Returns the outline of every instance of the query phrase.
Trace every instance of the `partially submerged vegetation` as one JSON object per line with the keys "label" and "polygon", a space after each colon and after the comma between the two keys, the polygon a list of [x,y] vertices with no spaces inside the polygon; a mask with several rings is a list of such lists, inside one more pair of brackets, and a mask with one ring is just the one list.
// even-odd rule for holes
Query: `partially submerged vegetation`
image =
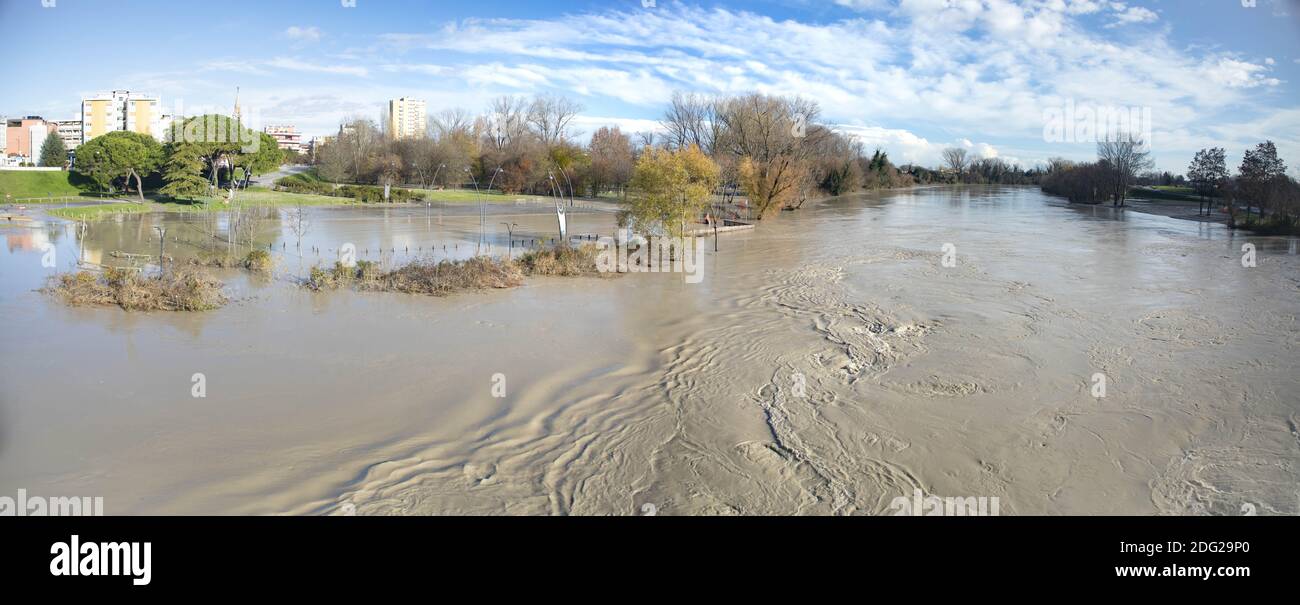
{"label": "partially submerged vegetation", "polygon": [[207,255],[188,260],[191,266],[227,269],[232,268],[242,268],[257,273],[267,273],[274,267],[274,259],[268,251],[256,248],[243,257],[226,254]]}
{"label": "partially submerged vegetation", "polygon": [[391,271],[383,271],[373,262],[361,261],[350,267],[337,262],[332,269],[313,268],[306,286],[318,290],[348,286],[371,291],[386,291],[441,296],[464,290],[511,288],[522,284],[524,274],[515,261],[485,257],[476,257],[461,261],[416,261]]}
{"label": "partially submerged vegetation", "polygon": [[131,214],[147,212],[151,209],[147,206],[133,203],[108,203],[51,209],[47,211],[48,215],[71,220],[92,220],[120,214]]}
{"label": "partially submerged vegetation", "polygon": [[601,274],[597,270],[597,248],[591,244],[578,247],[572,246],[561,246],[532,250],[524,254],[516,261],[527,275],[558,276],[566,277],[579,276],[589,276]]}
{"label": "partially submerged vegetation", "polygon": [[395,187],[389,187],[388,198],[384,197],[384,188],[375,186],[346,184],[339,185],[321,180],[312,172],[305,172],[282,177],[276,181],[276,190],[296,194],[349,198],[361,203],[407,203],[424,201],[426,197],[423,192]]}
{"label": "partially submerged vegetation", "polygon": [[418,260],[386,272],[375,262],[359,261],[352,267],[337,262],[332,268],[314,267],[304,285],[316,291],[348,287],[369,291],[395,292],[441,296],[467,290],[500,289],[516,287],[522,284],[525,277],[531,275],[560,276],[593,276],[598,274],[596,263],[596,251],[594,246],[573,247],[568,245],[528,252],[518,259],[501,259],[489,257],[478,257],[457,261],[438,261]]}
{"label": "partially submerged vegetation", "polygon": [[53,276],[43,291],[57,297],[72,306],[118,306],[127,311],[203,311],[219,308],[227,302],[222,283],[209,275],[194,269],[186,268],[170,271],[159,277],[147,277],[134,270],[109,268],[102,272],[83,271]]}

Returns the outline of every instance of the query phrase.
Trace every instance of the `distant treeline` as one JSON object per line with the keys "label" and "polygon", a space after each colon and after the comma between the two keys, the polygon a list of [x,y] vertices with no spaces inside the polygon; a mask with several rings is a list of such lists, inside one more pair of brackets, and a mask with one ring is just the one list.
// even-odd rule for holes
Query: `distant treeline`
{"label": "distant treeline", "polygon": [[1108,201],[1117,206],[1123,206],[1134,185],[1189,186],[1192,192],[1206,202],[1206,214],[1210,213],[1214,204],[1221,205],[1228,212],[1230,224],[1268,233],[1295,233],[1300,230],[1300,184],[1286,173],[1286,164],[1278,155],[1273,141],[1265,141],[1246,151],[1235,175],[1227,168],[1224,148],[1211,148],[1198,151],[1188,168],[1186,176],[1145,172],[1151,165],[1149,153],[1142,141],[1132,137],[1118,136],[1098,144],[1098,159],[1093,162],[1078,163],[1058,158],[1051,159],[1041,185],[1044,192],[1064,197],[1074,203],[1099,203]]}

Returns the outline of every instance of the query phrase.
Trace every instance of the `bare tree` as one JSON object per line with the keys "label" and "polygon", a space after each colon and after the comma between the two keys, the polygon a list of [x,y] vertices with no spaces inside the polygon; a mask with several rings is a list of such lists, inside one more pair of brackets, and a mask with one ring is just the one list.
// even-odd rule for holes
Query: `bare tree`
{"label": "bare tree", "polygon": [[635,137],[639,147],[642,149],[654,147],[656,138],[656,133],[653,131],[644,131],[635,133]]}
{"label": "bare tree", "polygon": [[354,118],[342,126],[341,131],[335,143],[339,145],[341,150],[345,151],[353,181],[361,183],[367,172],[369,160],[382,146],[383,138],[377,125],[372,120],[361,118]]}
{"label": "bare tree", "polygon": [[480,129],[484,131],[489,148],[498,151],[504,150],[513,143],[522,140],[528,133],[528,102],[522,97],[502,96],[493,100],[489,107],[490,115],[483,119]]}
{"label": "bare tree", "polygon": [[527,122],[539,139],[549,147],[567,140],[567,131],[573,120],[583,108],[580,104],[565,97],[546,94],[536,97],[529,106],[526,117]]}
{"label": "bare tree", "polygon": [[721,101],[717,106],[716,119],[722,126],[715,144],[717,153],[737,157],[739,179],[760,218],[772,210],[792,206],[801,193],[807,190],[806,183],[811,174],[809,163],[812,152],[831,131],[814,126],[821,110],[816,103],[800,98],[789,98],[753,93]]}
{"label": "bare tree", "polygon": [[453,108],[444,110],[433,116],[429,126],[430,136],[438,141],[462,133],[469,133],[472,129],[474,120],[469,111],[462,108]]}
{"label": "bare tree", "polygon": [[968,163],[968,154],[966,149],[957,147],[951,147],[944,150],[942,153],[945,164],[956,173],[957,182],[961,182]]}
{"label": "bare tree", "polygon": [[620,188],[632,178],[635,161],[631,139],[617,128],[602,127],[593,133],[589,147],[591,160],[590,173],[593,191],[597,194],[605,190]]}
{"label": "bare tree", "polygon": [[1108,176],[1106,188],[1114,206],[1124,207],[1127,197],[1128,191],[1136,179],[1137,175],[1153,166],[1149,151],[1142,139],[1130,134],[1118,133],[1113,136],[1108,136],[1098,143],[1097,148],[1098,157]]}
{"label": "bare tree", "polygon": [[310,231],[311,223],[307,216],[306,209],[300,201],[296,206],[288,210],[286,214],[286,221],[290,230],[296,237],[296,247],[301,250],[301,242],[304,236]]}
{"label": "bare tree", "polygon": [[685,149],[692,145],[697,146],[707,154],[712,154],[721,125],[716,118],[718,104],[714,100],[692,93],[674,92],[670,106],[661,122],[667,134],[668,145],[675,149]]}

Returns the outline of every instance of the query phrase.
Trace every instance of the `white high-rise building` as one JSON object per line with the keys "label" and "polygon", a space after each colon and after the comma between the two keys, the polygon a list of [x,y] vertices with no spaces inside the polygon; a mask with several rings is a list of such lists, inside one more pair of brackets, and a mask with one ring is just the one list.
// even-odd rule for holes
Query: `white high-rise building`
{"label": "white high-rise building", "polygon": [[28,127],[30,144],[29,161],[34,163],[39,161],[41,152],[46,138],[49,134],[49,129],[45,124],[39,125],[32,125]]}
{"label": "white high-rise building", "polygon": [[98,94],[82,100],[82,143],[108,132],[117,131],[129,131],[149,134],[160,141],[164,138],[166,128],[160,96],[120,90]]}
{"label": "white high-rise building", "polygon": [[426,104],[424,100],[403,97],[398,99],[390,100],[388,110],[388,136],[396,140],[421,136],[425,133],[427,123]]}

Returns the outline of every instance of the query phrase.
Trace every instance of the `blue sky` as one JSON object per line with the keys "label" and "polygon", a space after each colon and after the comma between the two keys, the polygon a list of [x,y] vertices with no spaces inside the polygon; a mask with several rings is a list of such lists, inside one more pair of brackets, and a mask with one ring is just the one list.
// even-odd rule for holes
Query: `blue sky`
{"label": "blue sky", "polygon": [[550,1],[542,2],[357,0],[352,8],[337,0],[191,2],[83,0],[0,0],[0,18],[6,32],[0,115],[38,114],[58,120],[75,117],[81,95],[114,88],[160,93],[167,108],[189,114],[216,109],[229,112],[239,85],[242,105],[261,123],[294,123],[308,136],[329,133],[349,115],[378,118],[384,99],[405,95],[425,98],[432,112],[457,106],[479,113],[495,95],[563,93],[584,105],[579,132],[610,124],[634,131],[653,129],[674,89],[719,95],[752,91],[804,96],[820,103],[823,121],[889,151],[896,162],[938,163],[940,149],[954,145],[1028,165],[1056,155],[1080,159],[1092,157],[1094,144],[1046,135],[1045,125],[1067,105],[1079,109],[1140,108],[1149,110],[1148,132],[1158,167],[1181,173],[1197,148],[1224,145],[1234,165],[1246,146],[1271,137],[1296,175],[1300,159],[1300,1],[1262,0],[1247,8],[1241,0],[776,0],[737,2]]}

